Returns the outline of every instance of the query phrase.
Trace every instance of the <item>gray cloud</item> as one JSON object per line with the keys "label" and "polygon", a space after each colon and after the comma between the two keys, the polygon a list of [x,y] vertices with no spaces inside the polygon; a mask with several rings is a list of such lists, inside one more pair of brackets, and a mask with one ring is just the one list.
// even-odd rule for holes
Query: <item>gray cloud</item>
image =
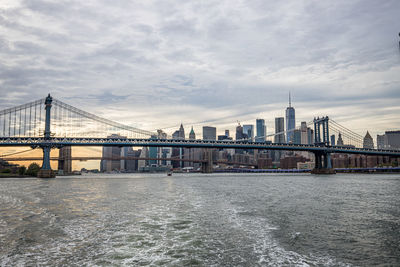
{"label": "gray cloud", "polygon": [[[206,122],[233,129],[236,119],[249,122],[263,116],[271,126],[274,116],[284,116],[288,91],[292,91],[298,120],[309,120],[315,115],[328,115],[351,122],[353,127],[360,131],[367,128],[374,128],[376,132],[399,126],[399,121],[395,119],[400,96],[398,34],[400,23],[398,19],[399,2],[395,0],[381,2],[371,1],[336,1],[332,2],[290,1],[203,1],[194,3],[189,1],[135,1],[121,0],[110,2],[24,0],[0,7],[0,109],[43,97],[50,92],[57,98],[113,119],[150,129],[184,123]],[[366,113],[372,118],[364,126]]]}

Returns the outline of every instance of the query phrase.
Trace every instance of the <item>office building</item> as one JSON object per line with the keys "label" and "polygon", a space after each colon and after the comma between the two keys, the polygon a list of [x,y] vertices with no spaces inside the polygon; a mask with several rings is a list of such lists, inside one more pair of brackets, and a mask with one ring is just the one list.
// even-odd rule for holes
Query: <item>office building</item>
{"label": "office building", "polygon": [[301,144],[309,144],[309,140],[308,133],[309,135],[307,124],[306,122],[301,122],[300,133],[301,131]]}
{"label": "office building", "polygon": [[384,149],[385,147],[385,135],[377,135],[377,149]]}
{"label": "office building", "polygon": [[372,138],[368,131],[367,132],[363,140],[363,148],[366,148],[373,149],[374,147],[373,139]]}
{"label": "office building", "polygon": [[341,133],[339,131],[337,142],[337,146],[343,146],[344,144]]}
{"label": "office building", "polygon": [[331,138],[330,143],[330,145],[333,146],[337,145],[336,144],[335,139],[335,135],[331,135],[330,140]]}
{"label": "office building", "polygon": [[[125,164],[119,159],[117,159],[113,160],[109,158],[117,158],[121,157],[121,151],[122,151],[121,147],[112,147],[106,146],[108,147],[103,147],[102,152],[102,159],[100,163],[100,170],[103,172],[120,171],[121,169],[121,165]],[[112,135],[107,137],[107,138],[118,139],[125,139],[128,137],[124,137],[117,134],[112,134]]]}
{"label": "office building", "polygon": [[279,118],[275,118],[275,130],[274,143],[285,143],[284,122],[284,118],[282,117],[277,117]]}
{"label": "office building", "polygon": [[235,135],[236,140],[242,140],[244,139],[243,132],[243,128],[240,124],[239,122],[238,125],[236,128],[236,137]]}
{"label": "office building", "polygon": [[255,141],[258,142],[265,142],[266,138],[266,129],[265,120],[263,119],[256,119],[256,136]]}
{"label": "office building", "polygon": [[203,127],[203,140],[216,140],[216,127],[204,126]]}
{"label": "office building", "polygon": [[247,139],[249,142],[253,142],[254,140],[254,125],[243,125],[243,131],[244,135],[247,135]]}
{"label": "office building", "polygon": [[389,149],[400,149],[400,130],[396,130],[398,131],[386,131],[385,134],[385,147]]}
{"label": "office building", "polygon": [[295,144],[302,144],[302,139],[301,130],[299,129],[295,129],[293,132],[293,136],[292,143]]}
{"label": "office building", "polygon": [[286,112],[286,123],[287,139],[287,143],[289,143],[293,142],[293,138],[294,134],[293,130],[295,129],[295,110],[291,105],[291,96],[289,92],[289,107],[287,107]]}

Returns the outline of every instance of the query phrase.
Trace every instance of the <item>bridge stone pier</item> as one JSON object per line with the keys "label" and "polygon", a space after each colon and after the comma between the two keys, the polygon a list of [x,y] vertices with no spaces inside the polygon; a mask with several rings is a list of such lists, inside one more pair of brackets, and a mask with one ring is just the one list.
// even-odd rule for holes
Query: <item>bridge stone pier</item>
{"label": "bridge stone pier", "polygon": [[336,173],[334,169],[332,168],[331,159],[330,153],[326,152],[318,152],[314,153],[315,157],[315,168],[310,172],[313,174],[334,174]]}
{"label": "bridge stone pier", "polygon": [[212,153],[212,149],[205,149],[204,153],[203,154],[203,158],[207,161],[203,162],[202,161],[201,169],[202,173],[212,173],[213,171],[213,162]]}

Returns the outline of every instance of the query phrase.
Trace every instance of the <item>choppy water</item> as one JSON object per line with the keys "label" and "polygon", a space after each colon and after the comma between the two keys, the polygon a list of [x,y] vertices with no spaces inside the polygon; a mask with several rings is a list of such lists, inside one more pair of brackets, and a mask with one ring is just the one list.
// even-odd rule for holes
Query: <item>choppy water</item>
{"label": "choppy water", "polygon": [[340,174],[332,176],[248,174],[212,174],[185,174],[168,177],[164,174],[144,175],[127,175],[67,177],[50,180],[32,179],[0,179],[0,266],[33,265],[148,266],[188,266],[192,265],[207,266],[345,266],[400,265],[400,175],[350,175]]}

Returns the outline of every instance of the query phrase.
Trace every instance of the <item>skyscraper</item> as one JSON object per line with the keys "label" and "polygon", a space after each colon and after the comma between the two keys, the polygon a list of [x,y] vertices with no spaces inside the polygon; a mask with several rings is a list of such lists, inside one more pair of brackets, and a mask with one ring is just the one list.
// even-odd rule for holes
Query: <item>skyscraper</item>
{"label": "skyscraper", "polygon": [[[279,117],[275,118],[275,130],[274,143],[285,143],[284,124],[284,118],[282,117]],[[276,151],[278,150],[274,151],[273,152],[273,156],[272,156],[275,162],[279,162],[283,152],[281,151]]]}
{"label": "skyscraper", "polygon": [[265,120],[263,119],[256,119],[256,136],[255,141],[258,142],[265,142],[266,138],[266,129]]}
{"label": "skyscraper", "polygon": [[[108,147],[104,146],[102,150],[102,158],[103,158],[100,163],[100,170],[103,172],[120,171],[121,169],[121,160],[111,160],[107,158],[120,157],[121,157],[121,147],[114,146],[110,147]],[[118,139],[125,139],[128,137],[124,137],[117,134],[112,134],[112,135],[107,137],[107,138]]]}
{"label": "skyscraper", "polygon": [[286,110],[286,123],[287,139],[287,143],[289,143],[293,141],[294,132],[293,131],[295,127],[295,110],[291,105],[291,96],[289,91],[289,105]]}
{"label": "skyscraper", "polygon": [[204,126],[203,127],[203,140],[216,140],[216,127]]}
{"label": "skyscraper", "polygon": [[344,144],[341,133],[339,131],[337,142],[337,146],[343,146]]}
{"label": "skyscraper", "polygon": [[193,126],[192,127],[189,135],[189,139],[191,140],[195,140],[196,138],[195,131],[194,133]]}
{"label": "skyscraper", "polygon": [[279,117],[275,118],[275,130],[274,143],[285,143],[284,125],[284,118],[282,117]]}
{"label": "skyscraper", "polygon": [[385,135],[377,135],[377,149],[384,149],[385,147]]}
{"label": "skyscraper", "polygon": [[252,142],[254,139],[254,125],[243,125],[243,132],[246,136],[247,134],[248,141]]}
{"label": "skyscraper", "polygon": [[367,132],[363,140],[363,148],[366,148],[373,149],[374,147],[373,139],[372,138],[368,131]]}
{"label": "skyscraper", "polygon": [[243,128],[240,124],[240,122],[236,128],[236,137],[235,135],[236,140],[242,140],[243,138]]}
{"label": "skyscraper", "polygon": [[181,123],[179,131],[179,138],[181,139],[185,139],[185,132],[183,126],[183,124]]}

